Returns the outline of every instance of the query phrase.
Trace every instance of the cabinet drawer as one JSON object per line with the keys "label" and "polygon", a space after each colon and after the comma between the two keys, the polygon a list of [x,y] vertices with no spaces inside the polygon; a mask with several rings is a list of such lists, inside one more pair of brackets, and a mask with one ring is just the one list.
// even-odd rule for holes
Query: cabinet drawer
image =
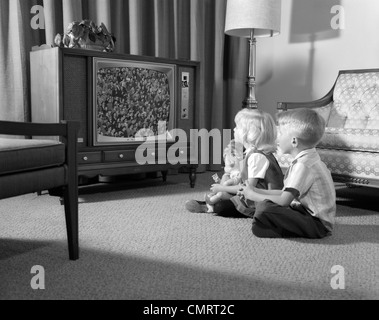
{"label": "cabinet drawer", "polygon": [[124,151],[105,151],[104,154],[104,161],[107,162],[120,162],[131,161],[135,161],[135,151],[133,150],[126,150],[128,151],[122,150]]}
{"label": "cabinet drawer", "polygon": [[85,152],[83,153],[79,153],[78,156],[78,164],[86,164],[101,163],[102,161],[102,156],[101,152]]}

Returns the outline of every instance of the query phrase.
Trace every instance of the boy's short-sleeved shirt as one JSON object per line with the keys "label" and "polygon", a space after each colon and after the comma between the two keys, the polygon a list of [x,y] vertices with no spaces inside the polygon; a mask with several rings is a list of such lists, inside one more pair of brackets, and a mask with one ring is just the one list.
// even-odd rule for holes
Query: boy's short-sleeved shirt
{"label": "boy's short-sleeved shirt", "polygon": [[321,159],[315,148],[304,151],[298,154],[296,158],[292,162],[285,177],[283,191],[289,191],[295,196],[295,200],[299,201],[302,205],[306,207],[309,213],[313,216],[319,218],[328,230],[331,231],[333,227],[336,213],[336,196],[334,184],[329,170],[321,160]]}

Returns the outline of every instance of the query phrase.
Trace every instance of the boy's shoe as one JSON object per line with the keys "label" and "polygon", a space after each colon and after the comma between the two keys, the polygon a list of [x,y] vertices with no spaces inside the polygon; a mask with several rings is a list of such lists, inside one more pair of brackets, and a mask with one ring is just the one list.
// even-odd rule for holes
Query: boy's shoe
{"label": "boy's shoe", "polygon": [[194,213],[206,213],[208,212],[208,208],[205,201],[190,200],[185,203],[185,205],[186,209],[191,212]]}

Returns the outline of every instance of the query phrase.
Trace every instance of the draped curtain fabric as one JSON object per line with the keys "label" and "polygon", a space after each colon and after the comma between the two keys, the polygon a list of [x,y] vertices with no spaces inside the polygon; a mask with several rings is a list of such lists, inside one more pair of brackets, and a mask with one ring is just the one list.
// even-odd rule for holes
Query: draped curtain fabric
{"label": "draped curtain fabric", "polygon": [[[121,53],[200,61],[201,65],[200,120],[200,128],[211,129],[226,129],[234,127],[233,116],[241,107],[245,92],[245,85],[247,73],[247,43],[236,38],[225,37],[224,28],[226,0],[0,0],[0,31],[2,44],[0,48],[0,120],[30,121],[30,95],[29,54],[32,47],[45,44],[52,45],[56,33],[63,33],[70,22],[85,19],[93,20],[97,24],[104,23],[117,39],[115,53]],[[38,20],[40,28],[36,29],[31,26],[31,21],[36,15],[32,8],[43,8],[42,16],[44,21]]]}
{"label": "draped curtain fabric", "polygon": [[29,84],[30,80],[29,67],[29,54],[30,48],[34,45],[44,41],[43,32],[38,31],[32,32],[30,23],[31,19],[30,11],[32,7],[41,3],[41,1],[33,0],[28,1],[22,0],[0,0],[0,35],[1,39],[0,52],[0,120],[17,120],[22,121],[30,119],[30,103]]}

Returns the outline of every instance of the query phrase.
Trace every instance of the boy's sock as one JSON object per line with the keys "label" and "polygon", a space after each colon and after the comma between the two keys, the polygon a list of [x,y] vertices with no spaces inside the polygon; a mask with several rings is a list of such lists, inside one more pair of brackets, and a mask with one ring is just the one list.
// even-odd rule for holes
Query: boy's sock
{"label": "boy's sock", "polygon": [[212,204],[214,204],[220,201],[221,200],[221,196],[218,192],[217,194],[210,197],[209,199]]}
{"label": "boy's sock", "polygon": [[211,205],[213,205],[220,200],[218,196],[218,194],[212,193],[206,193],[204,197],[204,201],[208,204]]}
{"label": "boy's sock", "polygon": [[206,212],[210,213],[214,213],[214,205],[206,203],[206,204],[208,211]]}

